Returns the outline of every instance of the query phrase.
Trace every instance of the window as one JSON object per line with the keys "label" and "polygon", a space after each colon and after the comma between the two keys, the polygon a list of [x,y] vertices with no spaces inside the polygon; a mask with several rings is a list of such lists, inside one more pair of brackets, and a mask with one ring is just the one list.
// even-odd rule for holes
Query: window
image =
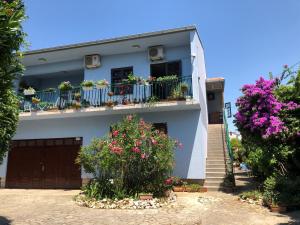
{"label": "window", "polygon": [[111,75],[112,93],[113,91],[115,95],[124,94],[132,94],[133,92],[133,86],[131,85],[122,84],[122,82],[124,79],[128,79],[128,75],[133,73],[133,67],[123,67],[125,68],[120,68],[112,69],[111,71]]}
{"label": "window", "polygon": [[156,77],[156,78],[165,76],[170,75],[177,75],[178,77],[181,76],[181,61],[175,61],[171,62],[161,63],[155,64],[151,64],[151,68],[150,66],[151,72],[151,76]]}
{"label": "window", "polygon": [[152,125],[155,130],[159,130],[159,131],[164,133],[167,134],[168,134],[167,125],[167,123],[153,123]]}

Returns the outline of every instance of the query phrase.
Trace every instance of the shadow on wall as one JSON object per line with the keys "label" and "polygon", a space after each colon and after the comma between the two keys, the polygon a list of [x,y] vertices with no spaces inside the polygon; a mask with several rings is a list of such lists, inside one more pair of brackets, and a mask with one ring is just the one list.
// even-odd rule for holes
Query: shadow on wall
{"label": "shadow on wall", "polygon": [[11,224],[11,220],[8,220],[6,217],[0,216],[0,225],[7,225]]}

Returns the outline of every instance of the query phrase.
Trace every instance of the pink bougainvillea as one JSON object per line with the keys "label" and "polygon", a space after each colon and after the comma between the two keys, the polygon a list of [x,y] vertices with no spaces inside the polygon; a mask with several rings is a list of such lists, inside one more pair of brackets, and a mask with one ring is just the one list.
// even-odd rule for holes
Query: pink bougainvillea
{"label": "pink bougainvillea", "polygon": [[300,107],[299,105],[293,102],[284,103],[279,101],[274,94],[274,90],[276,86],[276,79],[267,80],[261,77],[253,84],[247,84],[242,87],[243,96],[237,99],[236,106],[238,107],[238,111],[235,117],[235,123],[240,130],[246,130],[252,133],[259,133],[264,139],[268,138],[272,136],[276,136],[282,132],[287,131],[287,128],[284,123],[280,117],[280,113],[284,110],[292,110],[296,109]]}

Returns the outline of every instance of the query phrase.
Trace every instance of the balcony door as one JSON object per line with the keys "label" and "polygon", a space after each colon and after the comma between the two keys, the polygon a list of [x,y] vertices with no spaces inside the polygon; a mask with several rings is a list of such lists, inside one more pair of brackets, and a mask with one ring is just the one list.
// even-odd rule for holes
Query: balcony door
{"label": "balcony door", "polygon": [[[152,64],[150,66],[151,76],[156,78],[168,76],[175,75],[179,78],[181,77],[181,61],[173,61],[171,62],[160,63]],[[158,82],[154,83],[152,87],[152,95],[155,96],[160,99],[166,99],[172,94],[172,90],[175,88],[178,83],[179,82],[169,82],[165,81],[167,82],[162,82],[158,83]]]}

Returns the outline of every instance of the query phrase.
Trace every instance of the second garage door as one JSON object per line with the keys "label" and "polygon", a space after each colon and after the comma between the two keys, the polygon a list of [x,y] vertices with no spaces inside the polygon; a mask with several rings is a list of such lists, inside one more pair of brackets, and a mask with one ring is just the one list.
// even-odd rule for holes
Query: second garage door
{"label": "second garage door", "polygon": [[60,138],[58,139],[49,139],[27,140],[23,140],[13,141],[11,147],[8,157],[8,163],[6,181],[6,187],[11,188],[81,188],[81,173],[80,166],[74,163],[81,145],[81,138]]}

